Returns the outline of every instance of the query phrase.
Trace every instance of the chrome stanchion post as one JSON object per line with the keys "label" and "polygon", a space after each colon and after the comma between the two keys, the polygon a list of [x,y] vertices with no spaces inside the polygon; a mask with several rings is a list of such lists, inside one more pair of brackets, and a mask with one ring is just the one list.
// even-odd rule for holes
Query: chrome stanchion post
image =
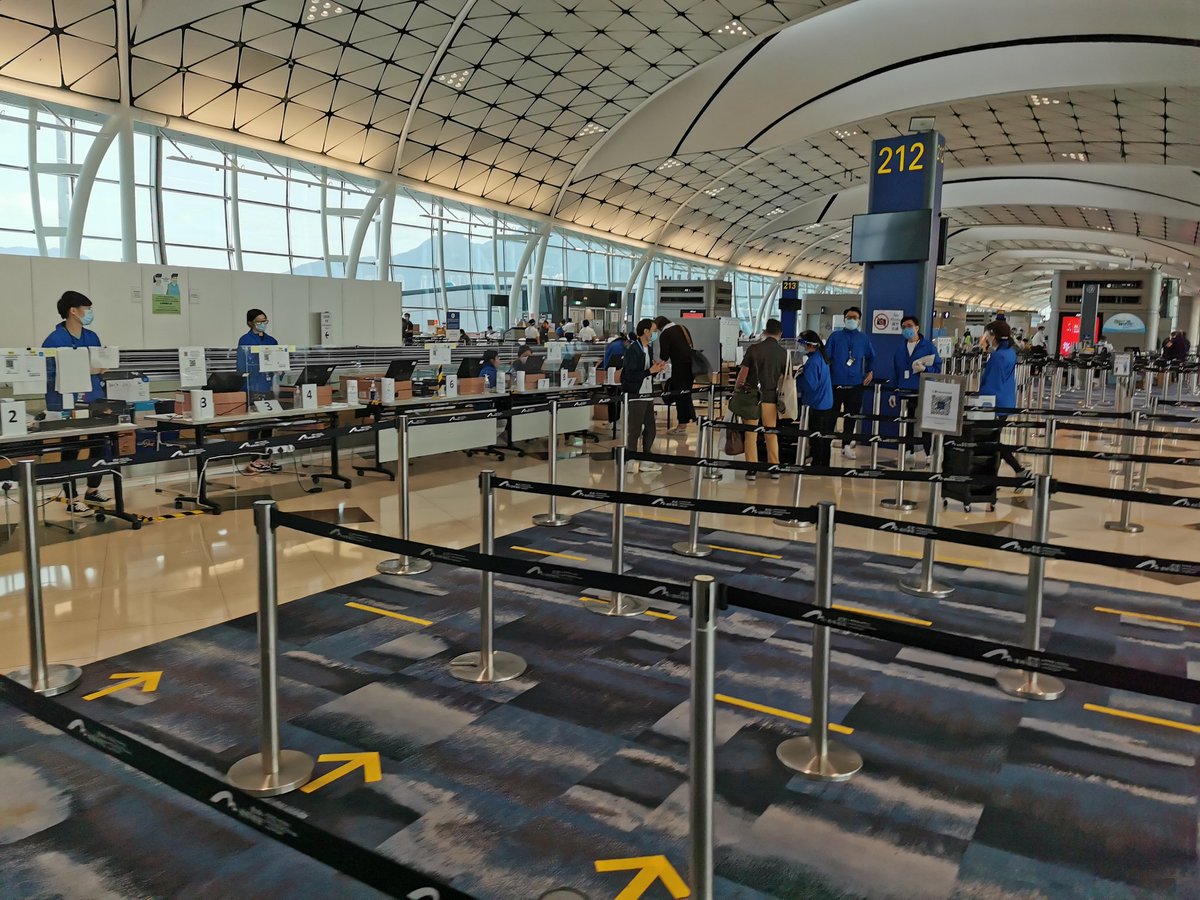
{"label": "chrome stanchion post", "polygon": [[258,540],[258,636],[260,660],[260,752],[244,758],[233,765],[227,773],[227,782],[247,793],[258,796],[276,796],[293,791],[309,781],[315,764],[313,757],[299,751],[280,749],[279,742],[277,583],[277,545],[273,517],[276,503],[269,501],[255,501],[254,517]]}
{"label": "chrome stanchion post", "polygon": [[[784,765],[812,780],[834,782],[846,782],[863,767],[862,757],[850,748],[829,739],[829,674],[831,651],[830,631],[825,625],[814,625],[811,675],[812,721],[809,735],[786,740],[777,747],[777,756]],[[827,610],[832,608],[832,577],[835,536],[836,506],[830,502],[820,502],[818,506],[814,592],[814,604]]]}
{"label": "chrome stanchion post", "polygon": [[[709,556],[714,550],[710,545],[699,543],[699,524],[700,514],[698,510],[693,510],[690,515],[689,524],[688,541],[674,542],[672,549],[674,553],[688,557],[700,558]],[[701,497],[703,477],[702,466],[696,465],[693,471],[693,499],[699,501]],[[701,430],[709,423],[701,423]],[[699,438],[703,440],[703,433]],[[756,437],[751,434],[747,437]]]}
{"label": "chrome stanchion post", "polygon": [[[400,415],[397,419],[397,432],[398,450],[396,483],[400,539],[406,541],[410,539],[409,432],[408,416]],[[425,573],[431,570],[432,565],[429,561],[415,557],[399,556],[379,563],[376,568],[379,574],[389,576],[407,576]]]}
{"label": "chrome stanchion post", "polygon": [[[795,464],[799,467],[803,467],[806,459],[809,439],[808,433],[810,421],[810,408],[806,406],[801,409],[801,415],[799,421],[800,436],[798,437]],[[815,527],[814,523],[783,518],[775,518],[774,523],[798,531],[811,529]],[[799,507],[801,503],[801,496],[803,476],[798,472],[795,476],[795,482],[792,506]]]}
{"label": "chrome stanchion post", "polygon": [[[895,498],[885,498],[880,501],[880,505],[887,508],[905,512],[915,510],[918,504],[904,498],[905,481],[897,480],[896,494]],[[899,424],[899,436],[902,441],[898,444],[897,471],[906,472],[906,455],[905,451],[907,446],[903,441],[908,437],[908,421],[901,417]]]}
{"label": "chrome stanchion post", "polygon": [[[1108,530],[1126,533],[1141,533],[1145,528],[1140,524],[1131,522],[1131,515],[1132,501],[1127,499],[1121,501],[1121,512],[1119,520],[1106,522],[1104,527]],[[1134,483],[1135,463],[1128,459],[1125,463],[1123,486],[1123,491],[1134,491]],[[1124,452],[1132,455],[1136,448],[1136,437],[1130,434],[1124,443]],[[1139,430],[1142,415],[1141,411],[1134,411],[1132,421],[1133,430]]]}
{"label": "chrome stanchion post", "polygon": [[[641,615],[649,609],[649,605],[641,598],[628,596],[619,591],[613,593],[608,601],[601,603],[585,603],[585,608],[594,613],[602,615],[626,617]],[[613,503],[612,520],[611,570],[613,575],[622,575],[624,571],[624,504],[620,502]],[[625,491],[625,447],[619,447],[614,449],[615,471],[615,491],[621,493]]]}
{"label": "chrome stanchion post", "polygon": [[714,831],[713,812],[715,792],[715,657],[717,634],[717,584],[711,576],[698,575],[692,581],[691,663],[690,707],[691,715],[691,732],[689,750],[689,868],[691,895],[698,898],[713,898],[714,865],[713,856]]}
{"label": "chrome stanchion post", "polygon": [[37,530],[37,500],[34,462],[22,459],[18,464],[18,480],[20,496],[24,570],[26,589],[30,665],[10,672],[7,677],[46,697],[58,696],[71,690],[79,684],[82,676],[81,668],[72,665],[47,663],[39,546]]}
{"label": "chrome stanchion post", "polygon": [[629,394],[622,391],[621,412],[621,420],[622,424],[621,433],[621,446],[628,447],[629,443],[628,439],[629,433],[630,398]]}
{"label": "chrome stanchion post", "polygon": [[[715,459],[719,457],[718,446],[719,438],[717,434],[715,411],[715,386],[710,384],[708,390],[708,420],[710,424],[707,443],[703,445],[698,444],[698,454],[710,459]],[[720,480],[722,476],[719,468],[711,467],[705,467],[704,476],[705,480]]]}
{"label": "chrome stanchion post", "polygon": [[[475,683],[496,683],[511,680],[523,674],[527,668],[526,661],[518,655],[494,650],[494,575],[491,571],[480,570],[480,651],[461,654],[450,661],[450,673],[455,679]],[[481,529],[480,552],[488,557],[495,554],[495,502],[492,469],[480,472],[481,512]]]}
{"label": "chrome stanchion post", "polygon": [[[901,591],[914,596],[936,599],[942,599],[953,593],[956,588],[935,581],[934,575],[936,544],[934,538],[925,538],[919,581],[908,578],[901,579],[898,584]],[[941,497],[941,481],[931,481],[930,485],[926,525],[933,527],[937,526]],[[944,449],[944,435],[938,433],[933,436],[932,452],[933,458],[932,471],[941,474]]]}
{"label": "chrome stanchion post", "polygon": [[1051,478],[1053,471],[1053,451],[1057,436],[1058,422],[1056,418],[1052,416],[1047,421],[1045,444],[1045,449],[1048,451],[1045,457],[1044,475]]}
{"label": "chrome stanchion post", "polygon": [[[549,423],[548,446],[549,478],[551,485],[557,486],[558,482],[557,470],[558,454],[558,399],[551,399],[549,405]],[[562,527],[571,523],[572,517],[558,512],[557,505],[558,498],[554,495],[550,495],[548,499],[548,513],[534,515],[531,520],[535,525],[550,527]]]}
{"label": "chrome stanchion post", "polygon": [[[995,677],[996,684],[1005,693],[1033,700],[1055,700],[1065,692],[1065,685],[1061,680],[1045,674],[1006,668],[998,671]],[[1042,618],[1046,559],[1042,556],[1034,555],[1029,558],[1028,578],[1026,592],[1026,617],[1023,640],[1025,646],[1034,651],[1040,650],[1041,644],[1040,634]],[[1035,541],[1045,543],[1049,535],[1050,497],[1051,480],[1047,475],[1037,476],[1031,538]]]}
{"label": "chrome stanchion post", "polygon": [[879,468],[878,456],[880,443],[879,438],[881,427],[880,423],[882,391],[881,384],[877,383],[874,385],[873,412],[873,419],[871,433],[871,445],[870,466],[873,470]]}

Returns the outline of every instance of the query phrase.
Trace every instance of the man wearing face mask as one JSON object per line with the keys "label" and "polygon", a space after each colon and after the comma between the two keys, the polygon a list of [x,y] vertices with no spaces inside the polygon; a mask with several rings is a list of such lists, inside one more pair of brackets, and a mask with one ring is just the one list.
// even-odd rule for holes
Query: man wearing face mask
{"label": "man wearing face mask", "polygon": [[[261,372],[259,354],[252,348],[278,345],[277,339],[267,333],[269,318],[262,309],[252,308],[245,313],[248,329],[238,340],[238,371],[246,376],[246,387],[250,400],[267,398],[273,393],[272,375]],[[264,458],[257,458],[243,469],[244,474],[253,475],[280,471],[282,467]],[[259,431],[249,433],[250,440],[262,440],[266,432]]]}
{"label": "man wearing face mask", "polygon": [[[918,391],[922,373],[941,373],[942,361],[934,344],[920,333],[916,317],[908,314],[902,321],[902,335],[905,342],[896,348],[893,359],[896,387],[901,390]],[[916,396],[905,400],[905,415],[911,419],[916,414]],[[931,435],[925,433],[922,438],[923,450],[927,457],[931,444]],[[894,394],[889,400],[889,405],[894,409],[898,403]]]}
{"label": "man wearing face mask", "polygon": [[861,310],[854,305],[845,310],[843,328],[832,333],[826,343],[826,348],[834,394],[834,415],[845,415],[842,432],[843,455],[851,459],[855,458],[855,440],[856,420],[850,417],[861,413],[864,390],[873,381],[873,366],[875,354],[870,339],[860,331],[861,319]]}
{"label": "man wearing face mask", "polygon": [[[86,326],[92,325],[94,317],[92,300],[77,291],[66,291],[57,302],[57,312],[62,320],[42,343],[43,348],[77,349],[104,346],[97,334]],[[78,499],[74,480],[64,482],[64,495],[74,515],[91,515],[92,509],[87,504],[102,504],[109,500],[98,492],[103,476],[96,474],[87,476],[87,489],[84,502]],[[64,396],[56,390],[56,367],[54,358],[47,358],[47,388],[44,405],[48,411],[60,411],[64,409]],[[74,402],[84,404],[104,399],[104,391],[100,376],[103,370],[95,368],[91,369],[91,390],[85,394],[74,394]],[[62,461],[73,461],[79,458],[78,449],[62,449],[61,456]]]}

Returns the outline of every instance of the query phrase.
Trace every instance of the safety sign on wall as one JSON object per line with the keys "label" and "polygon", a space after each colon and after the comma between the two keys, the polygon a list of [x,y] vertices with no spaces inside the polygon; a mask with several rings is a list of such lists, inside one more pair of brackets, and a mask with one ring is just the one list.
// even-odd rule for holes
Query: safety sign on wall
{"label": "safety sign on wall", "polygon": [[903,316],[903,310],[887,310],[881,309],[874,312],[872,318],[872,333],[877,334],[900,335]]}

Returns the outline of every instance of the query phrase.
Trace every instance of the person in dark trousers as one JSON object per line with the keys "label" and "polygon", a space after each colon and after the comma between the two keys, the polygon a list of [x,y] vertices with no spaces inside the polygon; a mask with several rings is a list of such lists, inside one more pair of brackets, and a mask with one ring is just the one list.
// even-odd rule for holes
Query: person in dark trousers
{"label": "person in dark trousers", "polygon": [[[824,435],[832,435],[836,427],[836,414],[829,366],[824,354],[824,346],[818,333],[809,329],[799,335],[795,352],[802,356],[802,367],[797,377],[798,401],[809,409],[809,429]],[[832,437],[810,439],[812,464],[821,467],[830,467]]]}
{"label": "person in dark trousers", "polygon": [[[254,307],[246,312],[247,331],[238,339],[238,371],[245,375],[248,401],[268,398],[273,392],[272,375],[261,371],[260,355],[252,348],[278,345],[277,339],[267,333],[269,318],[263,310]],[[268,458],[260,457],[250,462],[242,471],[247,475],[257,475],[280,471],[282,467],[271,462]],[[250,431],[248,436],[251,441],[263,440],[267,435],[266,430]],[[247,411],[252,411],[247,402]]]}
{"label": "person in dark trousers", "polygon": [[691,395],[693,385],[692,354],[693,345],[691,337],[685,326],[676,323],[664,316],[659,316],[653,320],[659,334],[658,347],[660,358],[671,364],[671,372],[666,388],[674,396],[678,424],[667,433],[683,433],[689,423],[697,420]]}
{"label": "person in dark trousers", "polygon": [[[61,321],[43,342],[42,348],[77,349],[103,346],[97,334],[86,326],[92,325],[94,317],[93,302],[82,293],[68,290],[58,299],[56,307]],[[74,478],[63,483],[64,495],[71,513],[82,516],[91,515],[93,511],[88,504],[104,504],[109,499],[100,493],[99,488],[102,482],[102,474],[87,475],[84,501],[79,501]],[[48,411],[64,411],[64,395],[56,390],[56,366],[53,358],[47,358],[47,388],[45,396],[45,406]],[[104,399],[104,390],[100,376],[103,370],[91,368],[91,388],[87,393],[74,395],[72,407],[76,402],[85,404]],[[80,453],[79,449],[68,449],[64,446],[60,456],[64,462],[78,460]]]}
{"label": "person in dark trousers", "polygon": [[[652,347],[657,331],[656,323],[648,318],[637,322],[635,330],[636,340],[632,342],[626,350],[621,375],[622,392],[629,396],[628,408],[629,412],[625,438],[627,453],[637,452],[639,439],[642,453],[651,453],[656,435],[656,425],[652,386],[652,376],[662,371],[666,364],[661,360],[655,361]],[[640,472],[653,472],[661,470],[661,466],[655,462],[645,461],[640,464]],[[639,463],[629,462],[626,469],[631,472],[639,472]]]}
{"label": "person in dark trousers", "polygon": [[858,307],[852,306],[845,311],[843,328],[832,333],[826,343],[826,356],[830,366],[831,380],[834,391],[835,415],[845,415],[842,432],[843,455],[852,460],[855,456],[855,442],[856,420],[849,417],[861,414],[863,395],[866,387],[870,385],[874,377],[873,366],[875,355],[870,339],[860,331],[861,311]]}
{"label": "person in dark trousers", "polygon": [[414,342],[414,327],[409,313],[404,313],[402,317],[402,338],[404,346],[411,346]]}
{"label": "person in dark trousers", "polygon": [[[937,374],[942,371],[942,360],[933,342],[920,333],[918,321],[915,316],[907,315],[902,321],[902,335],[905,341],[895,349],[893,360],[895,387],[907,391],[919,391],[921,376],[925,373]],[[905,399],[905,418],[916,418],[917,397],[912,396]],[[922,437],[922,449],[927,458],[931,447],[932,436],[926,432]],[[889,399],[889,404],[894,410],[898,402],[894,393]],[[904,448],[905,453],[911,457],[911,450]]]}
{"label": "person in dark trousers", "polygon": [[[782,332],[782,323],[776,319],[768,319],[762,339],[747,348],[735,384],[740,385],[747,382],[758,387],[760,395],[761,419],[745,419],[745,424],[755,426],[761,422],[766,428],[775,428],[778,424],[777,386],[787,367],[788,352],[779,342]],[[778,435],[769,433],[764,436],[768,463],[777,465],[780,461]],[[758,443],[756,434],[746,433],[744,449],[746,463],[758,463]],[[746,471],[746,480],[756,481],[757,471]],[[770,477],[777,481],[780,476],[778,472],[771,472]]]}
{"label": "person in dark trousers", "polygon": [[[1016,367],[1016,353],[1011,345],[1012,335],[1010,326],[1005,321],[994,321],[986,325],[980,343],[983,350],[991,353],[983,368],[979,390],[979,395],[994,395],[996,408],[1016,408],[1017,393],[1015,373]],[[1001,449],[1001,458],[1020,477],[1028,477],[1028,473],[1011,450]],[[997,414],[997,420],[1002,430],[1007,414]]]}

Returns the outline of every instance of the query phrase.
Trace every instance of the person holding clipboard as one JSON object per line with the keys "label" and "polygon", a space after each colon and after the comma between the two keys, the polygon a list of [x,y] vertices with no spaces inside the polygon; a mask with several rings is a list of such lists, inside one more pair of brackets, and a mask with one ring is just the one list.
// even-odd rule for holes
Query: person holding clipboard
{"label": "person holding clipboard", "polygon": [[[902,320],[902,335],[905,340],[894,352],[893,363],[896,389],[918,392],[922,373],[936,374],[942,372],[942,360],[933,342],[920,333],[919,324],[915,316],[907,315]],[[912,418],[916,417],[916,395],[905,399],[905,417]],[[928,456],[931,445],[931,435],[927,433],[922,435],[923,452]],[[889,400],[889,405],[895,409],[897,397],[893,395]],[[912,452],[905,448],[904,453]]]}

